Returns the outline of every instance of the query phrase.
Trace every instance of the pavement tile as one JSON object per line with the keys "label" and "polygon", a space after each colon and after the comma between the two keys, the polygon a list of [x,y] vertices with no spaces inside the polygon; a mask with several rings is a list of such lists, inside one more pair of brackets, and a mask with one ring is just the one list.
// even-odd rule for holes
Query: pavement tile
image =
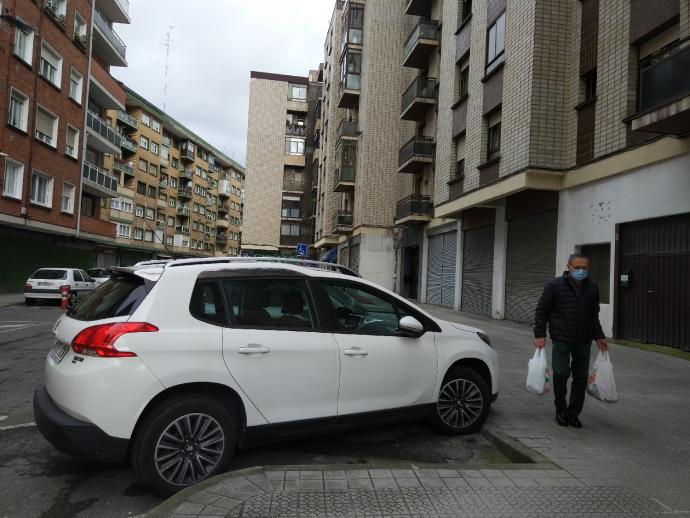
{"label": "pavement tile", "polygon": [[467,489],[470,487],[468,483],[464,478],[458,477],[454,478],[446,477],[443,478],[443,482],[448,489],[454,490],[463,489]]}
{"label": "pavement tile", "polygon": [[438,478],[439,474],[437,469],[429,469],[423,468],[421,469],[416,469],[414,470],[418,477],[421,478]]}
{"label": "pavement tile", "polygon": [[232,509],[242,504],[243,500],[240,500],[228,497],[222,497],[212,503],[216,507],[220,507],[224,508],[228,510]]}
{"label": "pavement tile", "polygon": [[502,470],[490,469],[481,469],[480,471],[485,477],[490,478],[505,477],[505,475]]}
{"label": "pavement tile", "polygon": [[523,477],[518,478],[514,478],[512,479],[514,483],[517,487],[524,488],[536,488],[541,487],[538,482],[531,478]]}
{"label": "pavement tile", "polygon": [[493,488],[491,483],[488,479],[481,477],[483,478],[467,478],[466,480],[469,486],[473,488]]}
{"label": "pavement tile", "polygon": [[201,504],[188,502],[184,502],[175,509],[174,512],[175,513],[183,515],[190,515],[195,516],[199,514],[205,506]]}
{"label": "pavement tile", "polygon": [[371,469],[367,471],[372,479],[377,478],[392,478],[393,476],[391,470],[385,469]]}
{"label": "pavement tile", "polygon": [[324,470],[323,475],[324,479],[345,479],[347,478],[346,474],[344,470]]}
{"label": "pavement tile", "polygon": [[400,488],[421,488],[422,486],[417,478],[399,478],[395,480]]}
{"label": "pavement tile", "polygon": [[326,491],[347,490],[348,486],[347,480],[335,479],[328,479],[324,481]]}
{"label": "pavement tile", "polygon": [[362,489],[366,490],[373,489],[373,485],[370,479],[366,478],[367,479],[361,478],[348,479],[348,487],[351,489]]}
{"label": "pavement tile", "polygon": [[211,505],[206,506],[198,516],[207,517],[226,517],[228,510],[224,508]]}
{"label": "pavement tile", "polygon": [[397,489],[398,485],[395,479],[391,477],[392,478],[372,478],[372,484],[375,489]]}
{"label": "pavement tile", "polygon": [[413,470],[409,469],[395,469],[391,470],[393,475],[396,479],[405,478],[411,479],[416,479],[416,476]]}
{"label": "pavement tile", "polygon": [[459,476],[459,474],[457,470],[449,469],[438,469],[437,471],[439,476],[442,477],[450,477],[454,478]]}
{"label": "pavement tile", "polygon": [[283,480],[271,480],[270,482],[273,488],[273,491],[281,491],[284,489],[285,483]]}
{"label": "pavement tile", "polygon": [[460,469],[459,471],[460,475],[466,478],[484,478],[484,476],[481,472],[480,470],[474,470]]}
{"label": "pavement tile", "polygon": [[209,491],[202,491],[204,490],[194,493],[186,497],[186,501],[189,502],[199,504],[208,505],[222,497],[220,495]]}
{"label": "pavement tile", "polygon": [[290,470],[285,472],[285,480],[295,480],[299,479],[299,471],[294,471]]}
{"label": "pavement tile", "polygon": [[318,470],[311,470],[307,471],[300,471],[299,474],[299,478],[302,480],[319,480],[323,479],[323,475],[322,471]]}
{"label": "pavement tile", "polygon": [[346,470],[346,475],[348,479],[370,479],[369,474],[367,470]]}
{"label": "pavement tile", "polygon": [[445,489],[446,485],[444,484],[444,480],[440,478],[420,478],[420,481],[423,487],[429,489]]}
{"label": "pavement tile", "polygon": [[300,490],[323,490],[324,486],[323,480],[306,479],[306,480],[303,479],[299,481],[299,486]]}
{"label": "pavement tile", "polygon": [[510,479],[506,477],[488,477],[487,480],[489,480],[492,485],[497,488],[502,487],[516,487],[514,482]]}
{"label": "pavement tile", "polygon": [[281,471],[272,470],[270,471],[265,471],[265,476],[266,474],[267,479],[272,480],[281,480],[281,481],[285,479],[285,473],[287,472],[280,470]]}
{"label": "pavement tile", "polygon": [[535,482],[536,482],[542,487],[560,487],[560,484],[557,479],[549,477],[545,477],[541,476],[543,477],[534,477]]}

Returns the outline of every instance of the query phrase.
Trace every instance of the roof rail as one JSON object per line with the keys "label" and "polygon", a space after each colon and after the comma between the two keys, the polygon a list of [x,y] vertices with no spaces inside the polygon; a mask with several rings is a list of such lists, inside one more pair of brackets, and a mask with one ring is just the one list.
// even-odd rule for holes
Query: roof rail
{"label": "roof rail", "polygon": [[173,261],[173,259],[160,259],[156,260],[150,260],[137,262],[134,266],[136,267],[147,266],[162,265],[166,265]]}
{"label": "roof rail", "polygon": [[347,275],[359,277],[357,273],[347,267],[334,263],[318,261],[287,258],[275,257],[244,257],[229,256],[225,257],[200,258],[196,259],[183,259],[166,262],[166,266],[174,267],[204,264],[268,262],[273,263],[291,264],[297,266],[316,268],[331,271],[335,271]]}

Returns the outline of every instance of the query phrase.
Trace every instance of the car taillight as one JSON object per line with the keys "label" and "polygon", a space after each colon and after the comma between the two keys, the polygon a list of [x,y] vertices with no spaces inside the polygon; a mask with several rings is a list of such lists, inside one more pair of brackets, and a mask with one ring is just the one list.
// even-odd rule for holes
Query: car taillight
{"label": "car taillight", "polygon": [[113,346],[118,338],[125,334],[131,333],[152,332],[158,331],[158,327],[148,323],[137,322],[122,322],[120,323],[103,324],[90,327],[83,330],[74,338],[71,345],[72,349],[75,353],[87,356],[104,357],[133,357],[137,355],[133,352],[119,351]]}
{"label": "car taillight", "polygon": [[25,291],[29,290],[33,290],[31,289],[33,288],[31,284],[27,283],[27,285],[26,283],[24,289]]}

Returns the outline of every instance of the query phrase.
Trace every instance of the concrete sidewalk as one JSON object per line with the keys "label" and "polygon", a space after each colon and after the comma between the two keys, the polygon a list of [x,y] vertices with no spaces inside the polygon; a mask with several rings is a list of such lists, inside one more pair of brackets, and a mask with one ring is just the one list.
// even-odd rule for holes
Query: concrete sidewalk
{"label": "concrete sidewalk", "polygon": [[690,361],[612,345],[611,350],[619,392],[619,403],[610,406],[588,397],[582,417],[584,429],[560,428],[555,422],[552,396],[532,396],[524,388],[527,362],[533,351],[532,330],[526,325],[491,320],[434,307],[426,307],[435,316],[480,327],[490,335],[501,356],[501,391],[486,427],[501,432],[543,455],[554,464],[481,467],[438,465],[391,469],[381,465],[365,470],[339,466],[316,466],[287,469],[261,467],[224,474],[180,493],[151,512],[149,516],[356,517],[362,516],[429,517],[649,516],[690,513],[690,410]]}
{"label": "concrete sidewalk", "polygon": [[5,307],[21,304],[24,302],[24,297],[23,293],[18,293],[14,294],[0,294],[0,308]]}

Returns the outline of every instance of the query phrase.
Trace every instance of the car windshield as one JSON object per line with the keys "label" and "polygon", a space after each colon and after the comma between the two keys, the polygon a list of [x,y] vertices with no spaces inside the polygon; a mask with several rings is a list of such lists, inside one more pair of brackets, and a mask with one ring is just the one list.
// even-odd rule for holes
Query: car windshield
{"label": "car windshield", "polygon": [[107,269],[95,268],[96,269],[91,269],[87,270],[88,274],[92,277],[109,277],[109,273]]}
{"label": "car windshield", "polygon": [[132,315],[143,301],[150,290],[143,279],[132,275],[118,275],[105,282],[92,292],[79,300],[67,313],[69,317],[84,321],[90,321]]}
{"label": "car windshield", "polygon": [[35,272],[31,275],[30,279],[47,280],[63,280],[67,279],[67,270],[55,269],[42,269]]}

